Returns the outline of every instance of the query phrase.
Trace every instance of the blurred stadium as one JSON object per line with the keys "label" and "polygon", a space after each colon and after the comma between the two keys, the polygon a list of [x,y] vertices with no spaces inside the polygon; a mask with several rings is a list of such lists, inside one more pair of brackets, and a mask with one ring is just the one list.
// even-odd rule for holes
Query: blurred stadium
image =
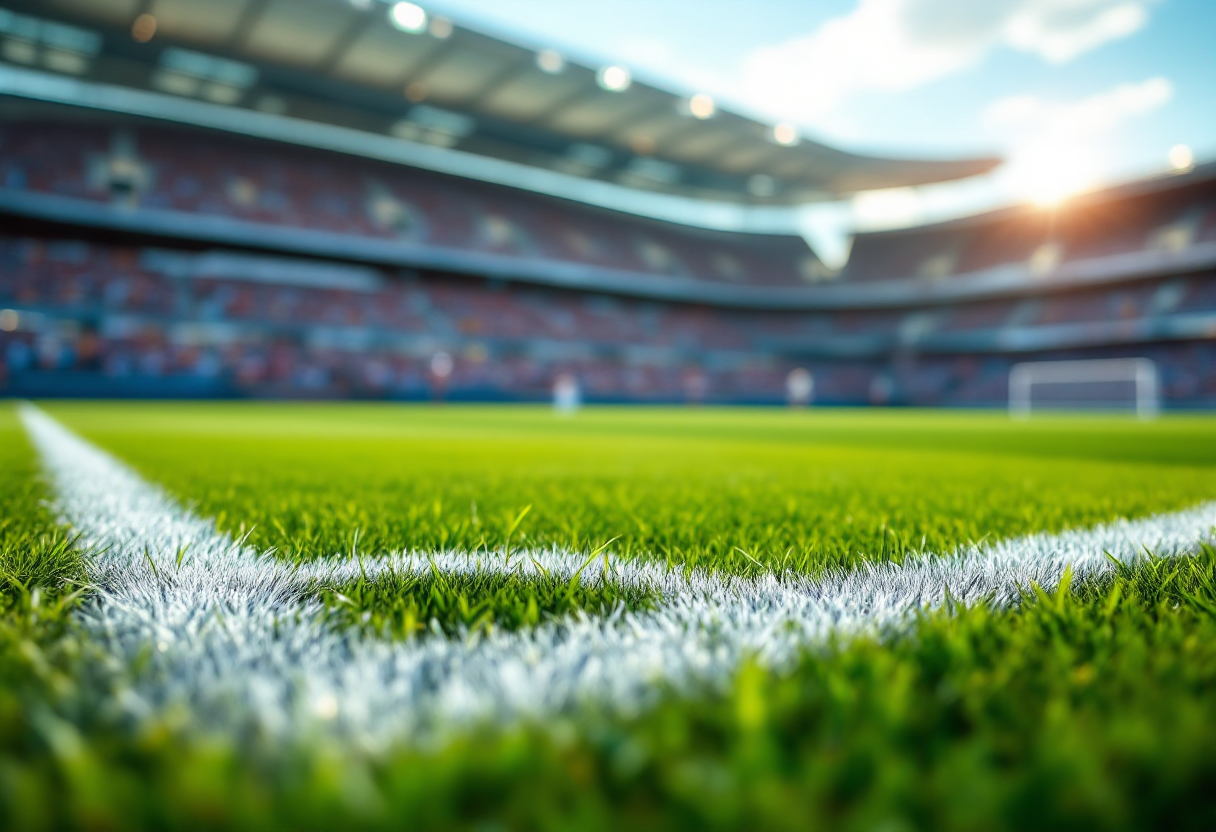
{"label": "blurred stadium", "polygon": [[593,67],[468,30],[414,6],[311,0],[224,0],[201,5],[173,0],[10,0],[0,14],[0,357],[0,391],[14,397],[234,397],[545,400],[559,379],[573,379],[588,402],[776,403],[800,397],[796,377],[808,371],[816,404],[1004,407],[1014,364],[1065,359],[1145,358],[1154,362],[1165,408],[1216,405],[1216,167],[1183,159],[1174,173],[1085,194],[1054,207],[1021,206],[924,226],[856,235],[846,265],[829,269],[797,234],[764,232],[764,209],[983,174],[1000,160],[927,161],[860,156],[815,143],[788,124],[763,124],[721,109],[705,94],[687,97],[637,82],[623,66]]}
{"label": "blurred stadium", "polygon": [[[1214,830],[1216,822],[1216,162],[1209,160],[1216,73],[1200,0],[752,0],[585,0],[388,2],[384,0],[0,0],[0,830],[798,830]],[[647,82],[644,62],[578,57],[578,35],[617,48],[595,19],[631,35],[686,23],[700,51],[668,65],[721,61],[732,74],[776,48],[797,58],[756,87]],[[830,126],[797,103],[832,74],[908,158],[803,134]],[[562,49],[486,24],[506,5],[568,15]],[[910,196],[948,209],[905,212],[879,228],[861,208]],[[789,122],[732,111],[784,112],[760,100],[788,80]],[[1154,131],[1134,135],[1121,118],[1153,114]]]}

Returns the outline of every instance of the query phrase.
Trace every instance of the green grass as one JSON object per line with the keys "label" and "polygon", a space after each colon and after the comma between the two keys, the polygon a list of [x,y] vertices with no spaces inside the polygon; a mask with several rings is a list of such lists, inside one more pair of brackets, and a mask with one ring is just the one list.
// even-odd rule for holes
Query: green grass
{"label": "green grass", "polygon": [[[1150,563],[1072,592],[1030,594],[1016,610],[958,609],[928,613],[912,633],[886,644],[866,639],[810,650],[791,673],[775,675],[747,665],[728,686],[688,697],[665,693],[656,709],[627,718],[586,709],[545,725],[466,734],[439,748],[398,750],[377,758],[331,745],[280,748],[258,740],[194,735],[172,713],[135,733],[106,713],[104,692],[124,691],[137,669],[108,666],[59,614],[41,618],[25,600],[6,607],[0,662],[0,828],[97,828],[726,829],[1208,829],[1216,819],[1216,552],[1187,561]],[[1016,424],[993,414],[595,410],[565,420],[534,408],[408,408],[376,406],[57,404],[47,410],[234,532],[291,560],[388,551],[564,546],[588,553],[605,544],[615,557],[645,557],[736,572],[772,567],[812,571],[964,543],[1183,507],[1216,496],[1216,419],[1175,417],[1147,425],[1114,418],[1066,418]],[[529,626],[551,615],[651,602],[615,587],[557,581],[392,575],[320,589],[341,621],[412,638],[433,620],[443,629]],[[28,450],[0,409],[0,496],[11,524],[0,529],[7,573],[64,591],[81,571],[80,555],[51,530]]]}
{"label": "green grass", "polygon": [[44,599],[72,594],[85,579],[85,561],[64,529],[57,527],[46,506],[46,494],[38,474],[37,462],[25,436],[11,409],[0,404],[0,611],[29,603],[35,593]]}
{"label": "green grass", "polygon": [[746,666],[728,689],[689,698],[668,697],[657,709],[625,722],[588,712],[579,719],[497,733],[474,733],[433,752],[402,750],[378,759],[335,748],[284,753],[176,735],[169,723],[132,738],[96,728],[87,743],[64,739],[66,721],[41,728],[51,752],[0,765],[0,821],[20,816],[23,828],[383,828],[440,829],[936,829],[1209,829],[1216,818],[1216,766],[1209,753],[1216,739],[1216,616],[1216,557],[1210,551],[1191,564],[1151,564],[1105,585],[1029,599],[1021,611],[998,615],[978,607],[951,617],[928,615],[914,635],[885,645],[866,640],[811,653],[785,677]]}
{"label": "green grass", "polygon": [[479,549],[485,546],[557,546],[588,552],[612,538],[611,552],[736,571],[764,566],[812,571],[865,559],[897,558],[910,549],[949,550],[959,544],[1173,509],[1216,495],[1216,421],[1174,418],[1149,425],[1112,418],[1066,419],[1018,424],[994,414],[639,410],[595,410],[565,420],[539,408],[452,408],[314,405],[111,405],[55,405],[49,412],[125,459],[234,533],[251,532],[250,542],[294,559],[349,552],[357,532],[360,551]]}
{"label": "green grass", "polygon": [[[45,797],[39,790],[53,782],[52,774],[39,778],[45,753],[31,723],[60,692],[74,689],[78,683],[68,668],[68,657],[79,652],[72,636],[71,616],[85,594],[87,559],[64,529],[58,527],[46,505],[47,495],[38,474],[37,462],[11,407],[0,404],[0,808],[0,827],[19,829],[22,813]],[[20,784],[34,776],[33,793],[25,793]]]}
{"label": "green grass", "polygon": [[421,575],[393,571],[320,588],[316,596],[331,609],[334,622],[399,639],[417,636],[436,628],[449,635],[498,629],[512,631],[578,612],[595,615],[609,615],[619,606],[629,612],[652,609],[655,599],[638,588],[610,582],[585,582],[578,576],[566,580],[550,575],[529,579],[490,572],[447,574],[437,570]]}

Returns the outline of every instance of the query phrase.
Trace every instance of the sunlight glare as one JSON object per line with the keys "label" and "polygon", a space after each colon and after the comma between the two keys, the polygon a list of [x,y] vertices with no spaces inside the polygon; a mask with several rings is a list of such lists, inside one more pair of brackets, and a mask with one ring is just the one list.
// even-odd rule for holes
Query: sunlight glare
{"label": "sunlight glare", "polygon": [[1095,185],[1096,175],[1092,156],[1079,147],[1064,148],[1053,147],[1023,161],[1018,166],[1020,174],[1017,180],[1018,188],[1027,199],[1044,208],[1055,207],[1068,198]]}

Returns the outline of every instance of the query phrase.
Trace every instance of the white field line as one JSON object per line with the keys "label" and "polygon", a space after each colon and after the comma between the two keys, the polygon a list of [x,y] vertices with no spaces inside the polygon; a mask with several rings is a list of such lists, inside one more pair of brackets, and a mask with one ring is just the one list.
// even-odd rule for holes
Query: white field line
{"label": "white field line", "polygon": [[[425,739],[472,722],[503,722],[568,712],[582,702],[594,702],[627,713],[646,707],[666,684],[678,691],[727,680],[748,655],[779,668],[830,634],[887,633],[913,624],[916,611],[941,605],[948,594],[963,603],[1012,604],[1032,581],[1054,589],[1067,567],[1079,578],[1111,570],[1106,554],[1133,561],[1147,550],[1165,557],[1193,552],[1201,541],[1212,541],[1216,502],[1195,509],[1055,535],[1033,535],[941,557],[925,556],[900,565],[870,564],[819,579],[771,575],[753,579],[675,571],[640,561],[613,561],[610,579],[650,590],[662,600],[657,611],[562,619],[520,632],[461,638],[433,635],[397,643],[334,627],[308,592],[318,581],[356,576],[361,566],[349,559],[295,567],[261,555],[218,532],[211,521],[193,516],[122,463],[77,436],[31,405],[20,412],[57,494],[57,510],[91,548],[102,549],[91,576],[99,590],[81,614],[90,635],[122,666],[144,666],[114,704],[134,720],[179,708],[202,728],[227,731],[246,729],[288,741],[333,734],[369,749]],[[485,570],[535,574],[534,560],[555,575],[572,575],[585,557],[561,551],[535,551],[529,557],[448,553],[431,558],[406,554],[364,562],[367,570]],[[597,557],[582,575],[589,582],[602,579],[605,561]]]}

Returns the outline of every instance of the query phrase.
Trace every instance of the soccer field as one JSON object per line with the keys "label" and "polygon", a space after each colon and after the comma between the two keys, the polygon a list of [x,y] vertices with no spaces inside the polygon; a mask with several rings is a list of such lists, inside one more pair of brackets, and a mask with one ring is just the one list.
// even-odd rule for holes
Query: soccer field
{"label": "soccer field", "polygon": [[1216,564],[1216,418],[1173,416],[1145,424],[1118,417],[1074,416],[1012,422],[1001,413],[590,408],[567,418],[542,408],[263,404],[46,403],[39,408],[0,405],[0,825],[5,828],[227,826],[250,828],[838,828],[842,829],[1209,828],[1216,824]]}

